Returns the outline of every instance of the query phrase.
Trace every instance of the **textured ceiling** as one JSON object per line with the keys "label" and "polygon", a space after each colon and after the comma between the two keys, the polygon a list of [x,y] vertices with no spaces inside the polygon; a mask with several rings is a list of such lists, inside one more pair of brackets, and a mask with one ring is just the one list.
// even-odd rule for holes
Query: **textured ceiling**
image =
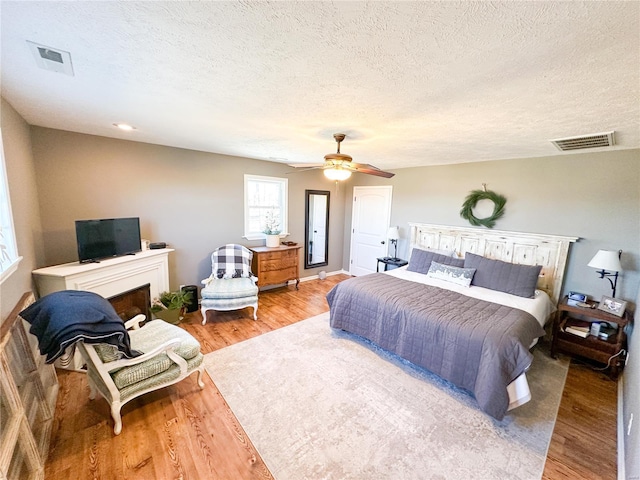
{"label": "textured ceiling", "polygon": [[[640,148],[640,2],[258,2],[88,2],[17,2],[1,1],[2,95],[33,125],[266,160],[300,163],[321,161],[324,155],[335,151],[334,132],[348,133],[341,150],[362,163],[371,163],[383,169],[563,154],[550,143],[550,139],[615,130],[617,148]],[[71,52],[74,77],[38,69],[26,40]],[[138,129],[122,133],[111,124],[125,121]]]}

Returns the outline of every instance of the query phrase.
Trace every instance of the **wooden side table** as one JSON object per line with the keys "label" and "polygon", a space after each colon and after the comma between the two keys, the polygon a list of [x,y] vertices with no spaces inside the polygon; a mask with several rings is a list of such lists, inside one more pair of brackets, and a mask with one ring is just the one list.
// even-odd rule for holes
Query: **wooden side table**
{"label": "wooden side table", "polygon": [[377,272],[380,272],[380,263],[384,264],[384,271],[404,266],[408,264],[408,261],[399,258],[387,257],[381,257],[377,259]]}
{"label": "wooden side table", "polygon": [[[567,305],[567,296],[559,304],[554,320],[551,353],[552,358],[557,358],[558,353],[565,353],[590,359],[601,363],[610,365],[610,374],[614,379],[624,366],[624,354],[619,354],[622,350],[627,348],[627,338],[623,328],[631,322],[632,316],[630,311],[626,311],[622,317],[594,308]],[[564,331],[565,324],[572,319],[581,320],[590,322],[605,321],[618,326],[617,332],[611,339],[603,340],[590,335],[585,338]],[[588,301],[588,303],[597,307],[597,302]]]}
{"label": "wooden side table", "polygon": [[298,245],[294,246],[288,246],[282,245],[277,247],[250,247],[253,253],[252,266],[252,271],[258,278],[258,286],[261,287],[271,285],[287,283],[290,280],[296,280],[296,290],[300,282],[299,271],[299,252],[302,247]]}

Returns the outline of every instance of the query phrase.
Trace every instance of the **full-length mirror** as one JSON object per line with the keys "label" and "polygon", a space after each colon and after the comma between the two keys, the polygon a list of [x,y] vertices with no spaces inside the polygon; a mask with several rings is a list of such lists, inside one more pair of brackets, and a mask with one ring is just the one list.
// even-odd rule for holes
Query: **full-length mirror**
{"label": "full-length mirror", "polygon": [[328,244],[329,222],[329,203],[330,191],[306,190],[305,207],[305,269],[328,265]]}

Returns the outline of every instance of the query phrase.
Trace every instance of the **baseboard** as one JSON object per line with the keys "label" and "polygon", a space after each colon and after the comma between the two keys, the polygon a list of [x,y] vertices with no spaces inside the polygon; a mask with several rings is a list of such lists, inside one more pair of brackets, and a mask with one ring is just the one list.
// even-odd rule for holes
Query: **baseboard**
{"label": "baseboard", "polygon": [[[342,274],[350,275],[348,271],[342,270],[337,270],[339,271],[326,272],[327,277],[330,276]],[[320,279],[319,278],[318,274],[300,278],[300,282],[303,282]],[[259,291],[265,291],[270,289],[282,287],[283,283],[279,285],[273,285],[262,287]],[[295,285],[296,281],[294,280],[287,281],[287,285]]]}
{"label": "baseboard", "polygon": [[625,470],[625,441],[626,435],[624,423],[624,397],[623,393],[624,379],[624,373],[619,378],[617,385],[618,386],[617,397],[617,454],[617,476],[618,480],[625,480],[626,471]]}
{"label": "baseboard", "polygon": [[[330,276],[342,274],[350,275],[348,271],[342,270],[337,270],[339,271],[326,272],[327,277]],[[319,279],[319,277],[316,273],[316,275],[313,275],[306,277],[301,278],[300,281],[301,282],[309,281]],[[295,281],[291,281],[288,283],[295,283]]]}

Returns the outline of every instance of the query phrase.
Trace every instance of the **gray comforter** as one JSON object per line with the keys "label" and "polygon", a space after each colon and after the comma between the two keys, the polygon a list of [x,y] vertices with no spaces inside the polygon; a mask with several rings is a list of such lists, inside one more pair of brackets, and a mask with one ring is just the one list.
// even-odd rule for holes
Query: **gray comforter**
{"label": "gray comforter", "polygon": [[533,357],[528,348],[535,338],[544,335],[544,331],[533,316],[521,310],[469,297],[447,290],[376,273],[350,279],[336,285],[327,295],[330,311],[330,327],[351,332],[366,338],[407,360],[432,372],[473,394],[482,410],[500,421],[507,411],[509,401],[506,386],[529,368]]}

